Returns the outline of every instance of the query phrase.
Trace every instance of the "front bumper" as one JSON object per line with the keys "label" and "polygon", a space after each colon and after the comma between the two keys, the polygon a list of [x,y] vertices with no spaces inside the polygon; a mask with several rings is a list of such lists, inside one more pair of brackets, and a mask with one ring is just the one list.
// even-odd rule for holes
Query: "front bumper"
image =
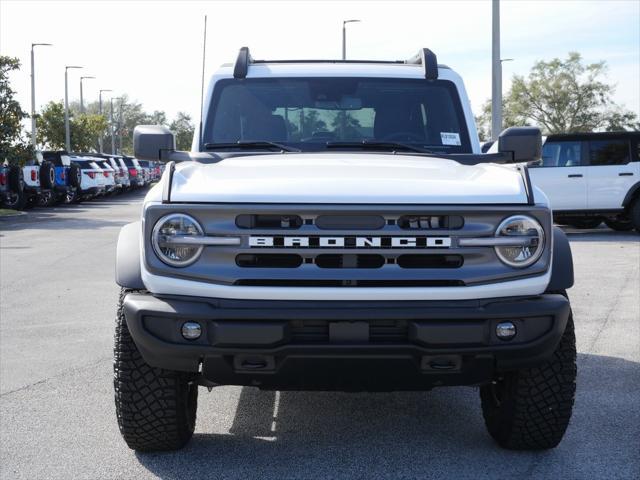
{"label": "front bumper", "polygon": [[[563,295],[547,294],[534,297],[464,301],[345,302],[341,301],[259,301],[208,299],[189,297],[156,297],[150,294],[130,293],[124,299],[124,313],[130,332],[144,359],[152,366],[174,370],[197,372],[202,363],[201,379],[212,384],[251,385],[269,389],[375,390],[422,390],[441,385],[477,385],[489,382],[497,372],[538,365],[553,353],[563,333],[570,314],[569,302]],[[508,319],[517,325],[518,334],[507,343],[495,336],[495,324]],[[194,341],[185,340],[180,334],[184,321],[195,321],[201,324],[202,336]]]}

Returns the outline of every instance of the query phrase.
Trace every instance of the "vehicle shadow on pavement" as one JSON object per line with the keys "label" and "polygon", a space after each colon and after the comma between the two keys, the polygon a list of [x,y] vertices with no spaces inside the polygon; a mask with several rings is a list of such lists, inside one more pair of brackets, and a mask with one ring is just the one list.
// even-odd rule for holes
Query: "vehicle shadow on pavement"
{"label": "vehicle shadow on pavement", "polygon": [[578,229],[567,227],[562,227],[570,242],[640,242],[640,234],[634,230],[625,232],[615,231],[605,227],[603,227],[592,229]]}
{"label": "vehicle shadow on pavement", "polygon": [[[554,450],[538,452],[506,451],[497,446],[485,431],[477,388],[460,387],[434,390],[430,392],[362,393],[297,392],[271,392],[245,387],[241,391],[234,420],[228,434],[195,434],[189,445],[182,451],[163,454],[136,454],[142,465],[154,474],[164,479],[203,478],[305,478],[513,478],[517,476],[544,478],[588,478],[600,472],[610,478],[630,478],[640,467],[635,452],[639,427],[637,391],[640,387],[640,364],[619,358],[580,354],[577,397],[572,422],[562,443]],[[215,388],[213,396],[202,393],[201,404],[215,401]],[[200,418],[199,423],[205,430],[212,419]]]}

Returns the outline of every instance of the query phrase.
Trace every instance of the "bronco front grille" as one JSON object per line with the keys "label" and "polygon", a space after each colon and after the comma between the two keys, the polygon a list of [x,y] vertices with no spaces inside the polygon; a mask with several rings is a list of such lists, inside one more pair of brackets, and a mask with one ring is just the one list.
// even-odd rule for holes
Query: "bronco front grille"
{"label": "bronco front grille", "polygon": [[153,227],[159,218],[171,212],[185,212],[200,222],[206,236],[238,238],[240,245],[206,245],[197,261],[185,268],[172,268],[162,263],[155,255],[150,242],[145,245],[146,266],[151,273],[231,286],[303,287],[455,287],[509,280],[546,271],[549,264],[548,253],[535,265],[526,269],[514,269],[503,264],[491,246],[460,246],[459,240],[464,238],[493,237],[497,226],[508,216],[525,213],[536,216],[547,232],[551,229],[550,212],[542,207],[500,206],[302,205],[167,204],[149,207],[145,221],[145,241],[149,242]]}

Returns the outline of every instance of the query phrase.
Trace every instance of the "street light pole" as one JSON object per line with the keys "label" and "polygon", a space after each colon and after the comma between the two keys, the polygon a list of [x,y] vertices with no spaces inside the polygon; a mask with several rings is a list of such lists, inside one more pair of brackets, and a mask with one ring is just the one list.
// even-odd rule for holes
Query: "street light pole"
{"label": "street light pole", "polygon": [[53,44],[45,43],[32,43],[31,48],[31,127],[31,137],[33,149],[36,150],[37,146],[36,133],[36,127],[35,86],[35,72],[34,49],[35,46],[50,46]]}
{"label": "street light pole", "polygon": [[491,139],[496,142],[502,127],[502,67],[500,59],[500,7],[499,0],[492,0],[492,92]]}
{"label": "street light pole", "polygon": [[110,119],[111,143],[111,154],[115,154],[115,136],[113,125],[114,127],[113,118],[113,100],[122,100],[122,97],[111,97],[110,100]]}
{"label": "street light pole", "polygon": [[68,69],[80,69],[84,67],[78,66],[65,66],[65,147],[67,152],[71,153],[70,135],[69,118],[68,95]]}
{"label": "street light pole", "polygon": [[[105,92],[110,92],[113,90],[107,89],[102,89],[100,90],[99,91],[99,112],[100,116],[103,116],[102,97],[102,93]],[[103,154],[103,132],[101,132],[101,133],[98,140],[99,144],[99,152]]]}
{"label": "street light pole", "polygon": [[346,60],[346,24],[349,23],[353,23],[360,22],[360,20],[354,19],[350,20],[344,20],[343,22],[342,35],[342,60]]}
{"label": "street light pole", "polygon": [[123,103],[124,103],[121,98],[119,109],[118,126],[119,149],[119,154],[122,154],[122,130],[123,108]]}
{"label": "street light pole", "polygon": [[91,76],[81,76],[80,79],[80,113],[84,113],[83,92],[83,80],[86,79],[94,79],[97,77]]}

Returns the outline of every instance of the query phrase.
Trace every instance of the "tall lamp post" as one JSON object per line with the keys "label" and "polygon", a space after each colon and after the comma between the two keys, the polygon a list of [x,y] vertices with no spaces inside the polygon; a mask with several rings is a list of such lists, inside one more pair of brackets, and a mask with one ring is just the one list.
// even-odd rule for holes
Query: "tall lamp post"
{"label": "tall lamp post", "polygon": [[110,100],[110,119],[109,124],[110,122],[111,138],[111,154],[115,154],[115,137],[113,117],[113,100],[122,100],[122,97],[111,97]]}
{"label": "tall lamp post", "polygon": [[502,126],[502,78],[500,55],[500,7],[499,0],[492,0],[492,106],[491,113],[491,139],[496,142]]}
{"label": "tall lamp post", "polygon": [[343,21],[342,34],[342,60],[346,60],[346,24],[351,23],[356,23],[361,21],[356,19],[352,19],[350,20],[345,20]]}
{"label": "tall lamp post", "polygon": [[70,135],[69,118],[68,95],[68,69],[80,69],[84,67],[78,66],[65,66],[65,147],[67,152],[71,152]]}
{"label": "tall lamp post", "polygon": [[35,150],[37,145],[36,135],[36,131],[35,94],[35,70],[34,51],[34,47],[39,46],[52,46],[52,44],[46,43],[32,43],[31,48],[31,127],[31,136],[33,149]]}
{"label": "tall lamp post", "polygon": [[122,131],[123,109],[123,100],[121,97],[120,102],[119,108],[118,123],[117,121],[118,129],[119,149],[118,153],[122,155]]}
{"label": "tall lamp post", "polygon": [[[99,113],[101,117],[103,114],[102,93],[105,92],[110,92],[113,90],[109,89],[100,89],[99,92]],[[98,140],[99,144],[99,152],[103,154],[103,132],[101,132],[101,133]]]}
{"label": "tall lamp post", "polygon": [[83,92],[83,80],[88,79],[94,79],[97,77],[91,76],[81,76],[80,79],[80,113],[84,113]]}

